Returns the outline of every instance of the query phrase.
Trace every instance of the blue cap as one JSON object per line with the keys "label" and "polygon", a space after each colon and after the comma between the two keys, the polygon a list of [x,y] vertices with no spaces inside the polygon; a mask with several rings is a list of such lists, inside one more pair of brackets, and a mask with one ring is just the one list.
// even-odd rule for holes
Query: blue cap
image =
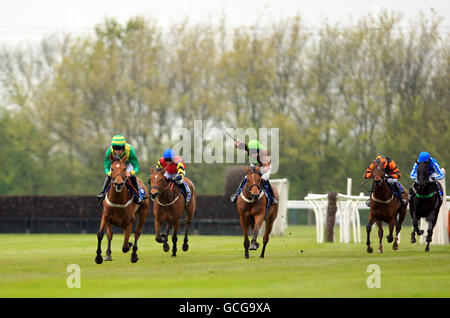
{"label": "blue cap", "polygon": [[419,163],[424,161],[428,161],[430,158],[430,154],[428,152],[424,151],[419,154],[418,161]]}
{"label": "blue cap", "polygon": [[172,161],[175,157],[175,154],[173,150],[171,149],[166,149],[163,154],[163,158],[166,159],[172,159]]}

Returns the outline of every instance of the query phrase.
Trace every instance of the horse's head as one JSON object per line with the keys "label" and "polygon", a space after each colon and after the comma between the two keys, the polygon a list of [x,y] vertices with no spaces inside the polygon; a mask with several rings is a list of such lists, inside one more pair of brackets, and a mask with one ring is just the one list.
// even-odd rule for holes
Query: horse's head
{"label": "horse's head", "polygon": [[427,161],[418,162],[416,161],[418,167],[417,168],[417,178],[416,185],[419,191],[423,191],[429,181],[429,173],[428,168],[430,161],[431,160],[427,160]]}
{"label": "horse's head", "polygon": [[376,186],[379,187],[385,179],[385,170],[387,166],[387,161],[385,158],[381,157],[376,159],[373,163],[374,165],[372,171],[372,177]]}
{"label": "horse's head", "polygon": [[161,168],[153,169],[155,168],[150,168],[151,172],[151,175],[149,180],[150,190],[150,194],[153,199],[154,199],[160,194],[167,188],[169,184],[164,174],[166,170],[166,168]]}
{"label": "horse's head", "polygon": [[252,199],[257,199],[260,194],[262,189],[261,184],[261,179],[259,167],[252,166],[251,168],[246,167],[246,172],[248,187],[248,191],[251,198]]}
{"label": "horse's head", "polygon": [[123,160],[117,160],[112,163],[111,168],[112,172],[111,177],[112,183],[116,191],[117,192],[121,192],[123,189],[125,185],[126,178],[126,166]]}

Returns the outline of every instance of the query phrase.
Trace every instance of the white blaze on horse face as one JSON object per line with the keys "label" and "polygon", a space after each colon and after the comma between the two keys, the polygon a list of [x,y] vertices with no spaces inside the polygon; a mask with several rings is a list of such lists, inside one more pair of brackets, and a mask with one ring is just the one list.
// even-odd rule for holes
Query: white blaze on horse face
{"label": "white blaze on horse face", "polygon": [[120,166],[120,164],[118,162],[116,165],[116,168],[119,168]]}

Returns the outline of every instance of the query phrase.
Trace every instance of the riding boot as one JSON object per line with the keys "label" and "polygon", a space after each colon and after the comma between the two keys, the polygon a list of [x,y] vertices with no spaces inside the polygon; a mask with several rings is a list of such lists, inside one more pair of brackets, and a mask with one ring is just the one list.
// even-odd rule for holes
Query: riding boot
{"label": "riding boot", "polygon": [[130,180],[134,188],[132,191],[134,198],[134,202],[137,204],[142,204],[143,201],[139,194],[139,188],[136,176],[130,176]]}
{"label": "riding boot", "polygon": [[443,200],[443,191],[441,186],[437,179],[434,180],[435,184],[436,192],[438,194],[441,201]]}
{"label": "riding boot", "polygon": [[393,185],[394,190],[397,194],[397,195],[400,200],[402,205],[405,205],[407,203],[403,196],[403,190],[401,186],[398,182],[394,182]]}
{"label": "riding boot", "polygon": [[267,187],[269,191],[269,194],[271,198],[271,205],[275,205],[279,203],[278,202],[276,198],[275,197],[273,189],[271,184],[268,179],[267,181],[264,181],[265,184],[267,184]]}
{"label": "riding boot", "polygon": [[178,185],[183,189],[185,196],[186,200],[185,205],[187,206],[189,203],[191,199],[191,192],[189,187],[187,183],[185,182],[183,182]]}
{"label": "riding boot", "polygon": [[244,186],[247,181],[247,177],[244,177],[244,178],[241,182],[235,194],[231,195],[230,200],[230,201],[234,203],[235,201],[236,203],[237,198],[241,192]]}
{"label": "riding boot", "polygon": [[106,190],[109,185],[112,177],[107,175],[104,181],[103,188],[101,192],[101,193],[96,196],[99,202],[101,202],[102,201],[106,194]]}

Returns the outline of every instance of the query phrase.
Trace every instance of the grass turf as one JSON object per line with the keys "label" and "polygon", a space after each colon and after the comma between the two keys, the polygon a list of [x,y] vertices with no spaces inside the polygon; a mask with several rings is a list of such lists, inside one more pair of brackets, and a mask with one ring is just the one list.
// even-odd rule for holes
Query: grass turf
{"label": "grass turf", "polygon": [[[365,233],[361,244],[315,243],[315,228],[311,226],[290,226],[283,237],[271,237],[266,252],[265,259],[259,259],[260,248],[250,253],[250,259],[244,259],[243,240],[242,236],[211,236],[191,235],[189,241],[190,247],[188,253],[181,250],[182,236],[178,242],[178,256],[174,258],[162,251],[162,245],[155,242],[153,234],[143,234],[139,242],[139,262],[135,264],[130,263],[131,251],[124,255],[121,250],[123,235],[119,230],[114,235],[112,246],[112,261],[97,265],[94,261],[97,242],[96,234],[0,234],[0,297],[197,297],[286,297],[446,297],[450,297],[450,245],[444,246],[431,245],[430,253],[424,253],[425,245],[407,243],[407,231],[403,230],[403,239],[397,252],[384,240],[384,254],[367,254],[365,247]],[[366,270],[369,264],[379,264],[381,272],[381,288],[367,288],[366,279],[372,274]],[[72,274],[66,271],[69,264],[78,264],[81,271],[81,288],[68,288],[66,280]],[[377,233],[373,231],[371,238],[375,252],[378,244]],[[106,235],[102,247],[104,257],[107,244]]]}

